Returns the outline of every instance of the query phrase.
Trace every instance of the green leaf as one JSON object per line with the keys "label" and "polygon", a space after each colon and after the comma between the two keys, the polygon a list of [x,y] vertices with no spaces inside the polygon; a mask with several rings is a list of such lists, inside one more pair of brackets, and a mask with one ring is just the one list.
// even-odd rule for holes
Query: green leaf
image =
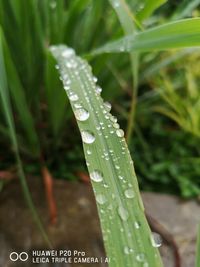
{"label": "green leaf", "polygon": [[24,137],[26,145],[28,145],[30,151],[31,151],[32,155],[39,156],[40,152],[40,149],[36,131],[34,125],[34,123],[32,115],[27,104],[27,102],[24,88],[23,88],[16,69],[11,57],[10,52],[5,39],[2,29],[0,27],[0,33],[2,42],[2,46],[4,55],[5,63],[5,67],[6,75],[9,77],[8,82],[8,87],[10,91],[13,102],[19,115],[20,124],[22,127],[24,131],[25,135]]}
{"label": "green leaf", "polygon": [[114,42],[106,44],[102,47],[95,50],[92,54],[95,55],[103,53],[120,52],[128,52],[132,51],[137,52],[142,52],[158,50],[166,50],[170,49],[187,47],[200,46],[200,18],[194,18],[192,19],[187,19],[169,23],[138,33],[122,38]]}
{"label": "green leaf", "polygon": [[50,49],[58,62],[61,76],[62,76],[64,87],[68,96],[82,136],[84,152],[94,191],[98,208],[102,229],[107,254],[110,258],[109,267],[140,267],[148,264],[148,266],[159,267],[163,266],[157,248],[152,243],[152,236],[144,214],[144,209],[140,195],[137,181],[132,160],[125,141],[123,130],[119,129],[115,118],[110,114],[110,105],[104,102],[100,95],[100,90],[96,83],[96,79],[92,74],[91,69],[87,62],[76,56],[73,50],[64,46],[54,46]]}
{"label": "green leaf", "polygon": [[145,19],[151,16],[152,13],[163,4],[168,0],[145,0],[141,5],[143,6],[137,14],[137,18],[139,21],[143,21]]}
{"label": "green leaf", "polygon": [[49,114],[49,118],[52,129],[55,137],[57,137],[60,132],[62,125],[63,127],[64,116],[66,112],[67,104],[67,99],[65,98],[65,94],[63,90],[60,89],[62,85],[59,79],[58,74],[55,69],[55,60],[49,52],[47,55],[46,69],[45,76],[45,91],[47,99],[48,108]]}
{"label": "green leaf", "polygon": [[3,42],[1,32],[0,33],[0,72],[1,76],[0,83],[0,98],[2,102],[2,104],[4,115],[9,131],[10,138],[12,143],[13,149],[15,155],[16,161],[18,168],[18,172],[25,199],[26,202],[32,214],[34,220],[44,239],[50,247],[50,243],[45,231],[42,225],[34,205],[32,200],[23,169],[23,167],[20,156],[16,134],[14,122],[10,100],[9,92],[8,87],[8,79],[7,79],[5,63],[3,51]]}
{"label": "green leaf", "polygon": [[[138,87],[138,74],[139,56],[138,54],[131,52],[130,53],[130,57],[131,69],[133,81],[133,89],[130,108],[130,114],[128,118],[127,127],[127,132],[126,139],[128,144],[129,144],[132,135],[134,123],[136,104],[137,95]],[[125,34],[128,35],[134,33],[136,29],[133,20],[135,20],[137,25],[140,23],[134,19],[134,17],[131,11],[125,1],[126,0],[120,0],[116,2],[116,0],[110,0],[110,2],[112,6],[115,10],[117,14],[124,31]]]}
{"label": "green leaf", "polygon": [[183,0],[185,1],[181,1],[181,3],[177,6],[179,7],[175,10],[174,14],[173,14],[171,19],[178,20],[176,19],[181,19],[187,16],[191,16],[192,15],[192,11],[200,4],[200,1],[198,0],[193,0],[187,1],[189,0]]}

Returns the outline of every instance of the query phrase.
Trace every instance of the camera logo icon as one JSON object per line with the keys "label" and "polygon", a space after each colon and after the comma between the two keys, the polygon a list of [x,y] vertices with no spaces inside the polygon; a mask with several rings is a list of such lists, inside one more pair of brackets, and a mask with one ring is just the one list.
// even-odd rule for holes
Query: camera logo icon
{"label": "camera logo icon", "polygon": [[24,252],[16,253],[18,252],[11,252],[9,256],[10,260],[14,262],[19,260],[25,262],[23,261],[27,261],[29,256],[28,257],[28,253]]}

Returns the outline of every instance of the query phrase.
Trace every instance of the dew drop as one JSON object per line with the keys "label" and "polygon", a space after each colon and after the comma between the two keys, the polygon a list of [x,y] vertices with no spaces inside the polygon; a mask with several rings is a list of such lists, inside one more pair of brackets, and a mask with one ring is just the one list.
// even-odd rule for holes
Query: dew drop
{"label": "dew drop", "polygon": [[97,182],[101,182],[103,180],[103,176],[102,173],[97,170],[94,171],[90,173],[90,177],[93,181]]}
{"label": "dew drop", "polygon": [[130,189],[125,190],[125,194],[126,198],[134,198],[135,194],[133,190],[134,189],[128,188]]}
{"label": "dew drop", "polygon": [[98,95],[100,95],[102,91],[102,88],[100,86],[96,86],[96,90],[95,90]]}
{"label": "dew drop", "polygon": [[86,110],[82,108],[80,109],[78,109],[74,111],[75,116],[77,120],[82,121],[86,121],[89,117],[89,112]]}
{"label": "dew drop", "polygon": [[96,201],[100,204],[102,205],[106,203],[107,201],[106,197],[102,194],[100,194],[96,196]]}
{"label": "dew drop", "polygon": [[62,56],[66,58],[67,58],[75,54],[74,50],[72,48],[68,48],[66,49],[62,52]]}
{"label": "dew drop", "polygon": [[85,152],[89,155],[91,155],[93,153],[89,150],[88,150]]}
{"label": "dew drop", "polygon": [[117,131],[116,129],[116,133],[118,137],[124,137],[124,131],[122,129],[118,129]]}
{"label": "dew drop", "polygon": [[139,262],[144,262],[145,260],[145,255],[142,253],[141,253],[136,256],[136,260]]}
{"label": "dew drop", "polygon": [[93,79],[94,82],[96,83],[98,81],[97,77],[94,76]]}
{"label": "dew drop", "polygon": [[73,101],[77,101],[79,98],[77,94],[71,94],[73,95],[69,96],[69,98],[73,103]]}
{"label": "dew drop", "polygon": [[120,127],[118,123],[114,123],[113,126],[114,128],[119,129],[119,127]]}
{"label": "dew drop", "polygon": [[120,217],[123,221],[126,221],[128,219],[129,215],[127,210],[121,206],[119,206],[118,211],[118,213]]}
{"label": "dew drop", "polygon": [[74,107],[78,109],[78,108],[82,108],[82,105],[78,103],[76,103],[75,102]]}
{"label": "dew drop", "polygon": [[91,144],[95,141],[95,137],[91,132],[87,131],[81,131],[81,134],[83,142],[87,144]]}
{"label": "dew drop", "polygon": [[139,229],[141,226],[140,222],[136,222],[138,221],[134,222],[135,229]]}
{"label": "dew drop", "polygon": [[124,249],[124,253],[128,255],[129,253],[130,255],[130,248],[127,246],[125,246]]}
{"label": "dew drop", "polygon": [[105,183],[103,184],[104,188],[108,188],[109,186]]}
{"label": "dew drop", "polygon": [[104,105],[107,111],[110,111],[112,107],[110,103],[108,102],[104,102]]}
{"label": "dew drop", "polygon": [[161,246],[162,244],[162,238],[161,237],[158,233],[152,232],[151,241],[151,243],[153,247],[157,247],[157,248]]}
{"label": "dew drop", "polygon": [[70,89],[70,87],[66,85],[65,84],[64,88],[66,91]]}

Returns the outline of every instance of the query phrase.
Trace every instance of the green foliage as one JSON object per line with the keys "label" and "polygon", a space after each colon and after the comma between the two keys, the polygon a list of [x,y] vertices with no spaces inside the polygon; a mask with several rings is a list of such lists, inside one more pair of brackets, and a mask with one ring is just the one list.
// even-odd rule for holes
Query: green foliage
{"label": "green foliage", "polygon": [[0,95],[2,102],[2,106],[5,116],[6,123],[8,126],[9,133],[15,156],[18,168],[18,172],[23,191],[25,199],[26,202],[32,214],[36,224],[41,232],[45,241],[46,241],[49,246],[51,245],[42,225],[31,198],[30,192],[28,188],[25,176],[23,169],[22,161],[21,160],[18,147],[16,134],[13,117],[12,113],[12,109],[10,103],[10,98],[8,88],[8,78],[6,74],[6,66],[3,53],[3,39],[2,32],[0,32],[0,72],[2,76],[0,80]]}
{"label": "green foliage", "polygon": [[199,162],[200,151],[197,145],[198,141],[197,138],[180,130],[175,123],[159,114],[149,112],[141,110],[137,117],[144,118],[137,121],[136,135],[131,148],[131,152],[134,156],[135,169],[139,180],[140,188],[144,190],[168,193],[179,195],[185,198],[196,197],[200,196],[200,182],[198,178],[200,174]]}
{"label": "green foliage", "polygon": [[[45,158],[46,163],[55,176],[70,179],[75,179],[76,170],[85,170],[83,166],[84,158],[79,145],[80,140],[75,129],[74,120],[57,73],[54,67],[55,61],[48,51],[49,45],[63,43],[74,48],[78,54],[87,54],[95,74],[99,76],[99,84],[105,88],[103,96],[113,103],[113,114],[119,114],[123,127],[127,129],[126,134],[131,149],[134,153],[135,162],[140,184],[143,189],[159,190],[180,194],[185,197],[199,196],[199,183],[196,178],[199,174],[199,150],[194,148],[199,136],[199,93],[197,85],[199,81],[197,62],[199,58],[191,56],[190,65],[183,63],[186,54],[193,55],[194,49],[175,51],[171,53],[154,53],[154,49],[158,50],[199,45],[199,18],[190,18],[198,15],[198,10],[193,9],[198,7],[199,1],[183,1],[179,6],[173,1],[158,0],[152,1],[145,1],[104,0],[100,1],[86,0],[42,0],[3,0],[0,1],[1,75],[0,129],[1,137],[0,143],[1,151],[7,151],[6,155],[2,153],[1,169],[7,168],[15,163],[12,154],[14,148],[23,188],[29,204],[33,209],[26,186],[22,166],[29,173],[38,174],[40,167],[39,163],[41,155]],[[188,138],[188,135],[180,131],[174,124],[152,112],[158,110],[171,118],[182,128],[196,137]],[[111,53],[91,58],[91,52],[105,44],[101,52],[110,47],[110,52],[121,52],[115,54]],[[171,144],[172,148],[168,154],[168,146],[167,142]],[[128,51],[130,55],[121,54],[122,50]],[[162,90],[150,91],[157,86]],[[182,64],[188,65],[183,71]],[[181,20],[185,17],[191,17],[186,20]],[[158,78],[158,72],[163,74]],[[173,64],[173,71],[169,71]],[[188,84],[186,89],[183,84]],[[132,133],[134,129],[134,139]]]}
{"label": "green foliage", "polygon": [[159,80],[158,85],[161,89],[161,95],[163,99],[167,104],[167,106],[162,106],[155,107],[158,111],[169,117],[177,123],[181,127],[185,130],[198,137],[200,137],[200,100],[199,87],[198,85],[200,80],[199,69],[199,55],[194,53],[190,57],[186,66],[182,63],[185,61],[179,61],[179,71],[182,78],[173,75],[169,75],[167,69],[162,75],[162,80]]}
{"label": "green foliage", "polygon": [[196,46],[200,46],[200,18],[194,18],[192,19],[188,19],[172,22],[150,29],[137,33],[128,36],[120,39],[114,42],[107,44],[101,48],[96,49],[93,53],[95,56],[101,53],[122,52],[131,52],[129,51],[138,52],[142,52],[160,50],[164,50],[178,48]]}

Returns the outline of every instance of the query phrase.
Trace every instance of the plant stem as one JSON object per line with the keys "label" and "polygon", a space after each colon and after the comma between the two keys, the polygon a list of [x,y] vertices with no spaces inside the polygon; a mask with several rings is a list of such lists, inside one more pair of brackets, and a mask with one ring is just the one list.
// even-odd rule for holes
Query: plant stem
{"label": "plant stem", "polygon": [[130,139],[132,135],[134,128],[134,124],[136,109],[137,100],[138,84],[138,72],[139,54],[137,53],[131,53],[130,58],[131,56],[131,62],[133,77],[133,87],[131,103],[129,116],[128,119],[126,135],[126,140],[128,144],[130,143]]}

